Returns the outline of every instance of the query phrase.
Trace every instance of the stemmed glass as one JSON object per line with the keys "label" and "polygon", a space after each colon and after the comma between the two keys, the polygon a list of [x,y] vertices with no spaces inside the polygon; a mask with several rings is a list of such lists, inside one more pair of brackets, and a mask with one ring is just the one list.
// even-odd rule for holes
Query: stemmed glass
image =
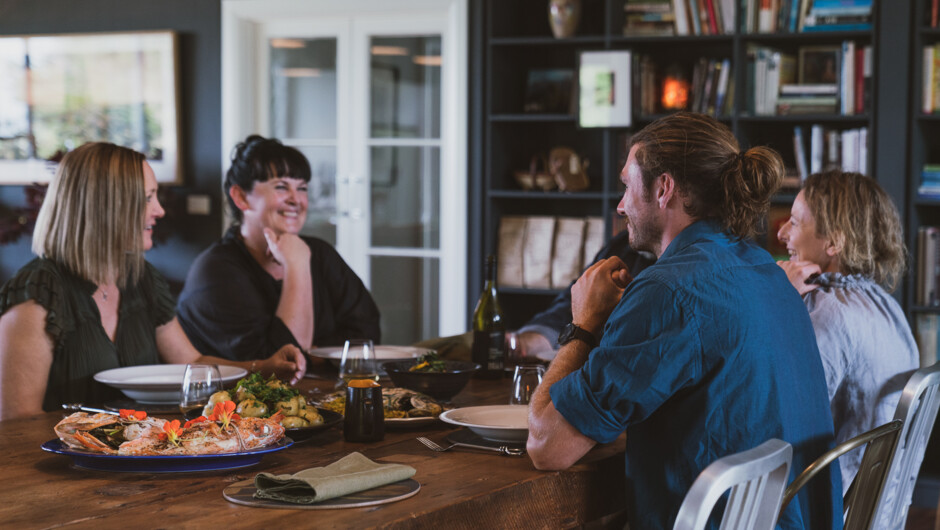
{"label": "stemmed glass", "polygon": [[218,365],[188,364],[184,372],[180,396],[180,409],[184,416],[191,411],[198,409],[202,410],[207,405],[212,394],[222,390],[222,381]]}
{"label": "stemmed glass", "polygon": [[373,342],[368,339],[351,339],[345,341],[339,372],[340,376],[345,384],[354,379],[365,379],[378,380],[378,373]]}
{"label": "stemmed glass", "polygon": [[537,387],[542,381],[545,370],[544,366],[540,365],[516,365],[513,378],[512,393],[509,404],[527,405],[530,401],[532,395]]}

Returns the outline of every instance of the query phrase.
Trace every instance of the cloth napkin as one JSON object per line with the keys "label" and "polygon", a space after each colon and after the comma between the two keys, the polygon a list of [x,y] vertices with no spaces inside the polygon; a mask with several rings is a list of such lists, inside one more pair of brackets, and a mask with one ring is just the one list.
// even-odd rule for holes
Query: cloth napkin
{"label": "cloth napkin", "polygon": [[292,475],[275,475],[268,473],[260,473],[256,475],[254,483],[257,490],[253,497],[299,504],[311,504],[411,478],[417,472],[414,468],[400,464],[378,464],[358,452],[354,452],[324,467],[306,469]]}

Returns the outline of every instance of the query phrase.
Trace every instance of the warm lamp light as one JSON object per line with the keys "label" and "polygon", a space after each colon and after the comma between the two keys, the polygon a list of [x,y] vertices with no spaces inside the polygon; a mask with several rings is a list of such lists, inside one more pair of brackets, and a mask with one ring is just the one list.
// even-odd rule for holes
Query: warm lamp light
{"label": "warm lamp light", "polygon": [[689,84],[680,70],[676,67],[672,67],[668,69],[663,81],[663,89],[661,101],[662,107],[666,110],[681,110],[686,108],[688,104],[689,88]]}

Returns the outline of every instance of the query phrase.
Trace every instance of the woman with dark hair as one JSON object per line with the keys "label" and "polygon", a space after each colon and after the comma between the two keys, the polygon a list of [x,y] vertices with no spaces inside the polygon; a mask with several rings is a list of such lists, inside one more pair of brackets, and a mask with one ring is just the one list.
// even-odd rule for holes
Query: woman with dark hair
{"label": "woman with dark hair", "polygon": [[61,161],[41,207],[33,237],[33,251],[39,256],[19,270],[0,290],[0,420],[59,409],[63,403],[81,402],[98,405],[122,397],[119,390],[94,381],[95,373],[117,367],[163,363],[209,363],[237,365],[294,381],[303,376],[307,361],[294,345],[281,348],[265,359],[245,364],[201,355],[186,338],[174,315],[172,295],[164,278],[144,260],[144,252],[152,247],[152,227],[165,214],[158,201],[155,175],[141,153],[109,143],[88,143],[68,153]]}
{"label": "woman with dark hair", "polygon": [[261,359],[287,343],[303,348],[340,344],[347,338],[380,339],[378,308],[361,281],[329,243],[316,238],[299,236],[307,215],[307,185],[311,177],[310,166],[303,154],[277,140],[252,135],[236,146],[225,184],[230,210],[236,221],[221,240],[202,253],[193,264],[178,302],[179,321],[192,342],[200,349],[233,360]]}
{"label": "woman with dark hair", "polygon": [[[906,267],[906,255],[898,213],[890,198],[874,180],[861,174],[831,171],[810,176],[792,204],[790,220],[779,229],[778,237],[787,247],[791,260],[778,262],[802,297],[812,320],[826,377],[837,444],[892,420],[903,387],[912,370],[918,368],[918,351],[904,312],[895,299],[888,294],[896,286]],[[845,491],[858,471],[863,452],[855,451],[839,458]]]}

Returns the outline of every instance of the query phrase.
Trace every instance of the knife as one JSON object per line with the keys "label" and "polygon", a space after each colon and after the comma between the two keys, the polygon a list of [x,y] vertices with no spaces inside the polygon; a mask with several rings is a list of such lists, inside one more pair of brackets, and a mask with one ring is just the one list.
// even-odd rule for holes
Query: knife
{"label": "knife", "polygon": [[66,403],[62,405],[63,410],[70,413],[79,412],[79,411],[83,412],[102,413],[114,415],[119,415],[118,412],[98,408],[90,407],[85,406],[83,403]]}

